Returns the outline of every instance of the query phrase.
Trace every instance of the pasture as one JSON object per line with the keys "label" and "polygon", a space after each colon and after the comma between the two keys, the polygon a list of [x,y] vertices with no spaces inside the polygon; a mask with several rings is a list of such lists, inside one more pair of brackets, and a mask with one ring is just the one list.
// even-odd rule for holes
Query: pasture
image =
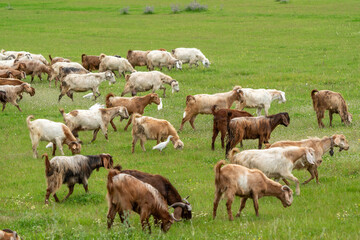
{"label": "pasture", "polygon": [[[330,0],[304,1],[291,0],[286,5],[272,0],[246,1],[242,0],[200,1],[208,6],[208,11],[199,13],[185,12],[172,15],[170,4],[186,5],[189,1],[130,1],[124,5],[119,1],[22,1],[10,1],[13,10],[7,10],[8,3],[0,3],[1,28],[0,49],[24,51],[68,58],[80,63],[82,53],[97,55],[101,53],[126,57],[127,49],[140,50],[164,48],[169,51],[177,47],[195,47],[201,49],[212,64],[207,70],[203,67],[189,69],[185,64],[182,71],[173,70],[164,72],[179,81],[180,92],[172,94],[167,84],[167,97],[163,99],[163,109],[158,111],[155,104],[146,108],[144,115],[169,120],[178,130],[183,114],[186,96],[190,94],[226,92],[236,85],[253,88],[275,88],[285,92],[287,100],[284,104],[272,103],[269,113],[288,112],[291,119],[289,127],[279,126],[272,134],[270,143],[281,140],[298,140],[311,136],[323,137],[337,133],[345,135],[350,145],[350,150],[339,152],[337,148],[334,155],[325,154],[319,170],[319,185],[314,181],[301,186],[301,196],[295,196],[292,206],[285,209],[277,198],[265,197],[259,200],[260,216],[255,216],[252,202],[248,201],[241,217],[229,223],[224,201],[220,202],[216,220],[211,220],[214,195],[214,164],[225,156],[218,137],[215,146],[215,151],[211,151],[212,115],[199,115],[195,122],[196,132],[187,122],[179,135],[185,146],[182,151],[175,150],[170,143],[163,153],[150,150],[157,142],[147,140],[145,153],[136,144],[135,153],[131,154],[131,127],[124,133],[125,122],[115,119],[118,133],[109,126],[109,142],[100,131],[97,140],[91,144],[92,132],[79,132],[83,143],[81,155],[108,153],[112,155],[116,164],[120,164],[125,168],[160,174],[168,178],[184,198],[190,194],[189,200],[193,207],[193,220],[173,224],[168,233],[163,235],[158,228],[152,227],[152,236],[142,232],[138,215],[133,213],[130,219],[131,228],[124,227],[117,216],[111,231],[106,230],[107,203],[105,199],[107,171],[102,167],[99,172],[94,171],[89,180],[89,194],[85,193],[81,185],[76,185],[73,195],[65,202],[57,204],[52,197],[48,206],[44,205],[46,186],[43,159],[33,159],[29,134],[25,121],[28,115],[60,122],[64,121],[58,109],[63,107],[66,112],[77,109],[88,109],[95,101],[81,98],[86,93],[74,93],[74,103],[66,96],[58,103],[59,88],[49,87],[47,80],[39,81],[36,77],[32,86],[37,90],[34,98],[26,94],[20,103],[23,113],[8,103],[4,112],[0,112],[0,190],[0,227],[13,229],[26,239],[235,239],[358,239],[360,235],[360,193],[359,126],[360,102],[359,98],[360,60],[360,6],[356,0]],[[311,89],[331,89],[343,95],[353,116],[353,124],[344,127],[338,115],[334,115],[333,128],[329,127],[328,113],[324,118],[325,129],[319,129],[310,96]],[[101,97],[96,102],[104,103],[106,94],[110,92],[120,96],[125,84],[124,78],[117,77],[117,83],[109,86],[107,82],[100,86]],[[309,177],[308,171],[293,171],[302,183]],[[244,149],[257,148],[257,140],[245,140]],[[41,142],[37,152],[51,154],[51,150],[45,148],[47,143]],[[155,14],[143,15],[143,8],[148,5],[154,7]],[[57,196],[63,198],[67,192],[67,187],[63,185]],[[237,197],[232,208],[234,215],[241,203]],[[129,15],[120,15],[119,9],[129,6]],[[256,109],[245,109],[254,115]],[[65,155],[72,153],[64,146]],[[136,70],[147,71],[144,66]]]}

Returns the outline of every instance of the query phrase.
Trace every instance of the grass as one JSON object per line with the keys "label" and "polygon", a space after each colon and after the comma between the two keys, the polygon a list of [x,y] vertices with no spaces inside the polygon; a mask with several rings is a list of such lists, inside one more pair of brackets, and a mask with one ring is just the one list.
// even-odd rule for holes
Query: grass
{"label": "grass", "polygon": [[[301,187],[301,196],[295,196],[292,207],[284,209],[279,200],[272,198],[260,198],[260,217],[256,218],[250,201],[241,217],[232,222],[228,222],[224,201],[220,202],[217,219],[213,221],[211,216],[214,193],[213,165],[225,156],[218,138],[215,151],[210,150],[212,131],[212,117],[208,115],[198,116],[195,122],[198,131],[193,131],[187,122],[180,136],[186,146],[182,152],[169,147],[162,153],[151,151],[154,141],[146,142],[147,152],[142,152],[138,144],[135,153],[131,154],[131,132],[109,130],[109,143],[100,132],[94,144],[89,144],[92,134],[88,132],[79,132],[84,143],[81,154],[111,153],[116,162],[126,168],[161,174],[169,178],[183,196],[191,195],[189,199],[194,208],[193,221],[175,223],[166,235],[153,228],[152,236],[142,233],[138,215],[133,213],[130,219],[131,228],[122,227],[118,218],[110,232],[106,228],[106,170],[95,171],[89,180],[89,194],[85,194],[83,188],[77,185],[73,194],[65,203],[55,204],[52,198],[48,207],[43,204],[46,190],[43,159],[32,159],[31,143],[24,119],[29,115],[61,122],[62,118],[58,110],[63,107],[66,111],[89,108],[94,102],[82,98],[82,93],[74,93],[74,102],[65,97],[57,104],[59,89],[35,79],[36,95],[31,98],[27,94],[20,103],[23,113],[10,104],[0,116],[0,162],[2,169],[0,176],[0,228],[12,228],[27,239],[213,239],[217,238],[230,239],[236,238],[251,239],[358,239],[360,218],[359,109],[359,75],[360,6],[356,0],[345,0],[291,1],[287,4],[279,4],[275,1],[206,1],[209,10],[200,14],[194,13],[170,14],[168,1],[163,0],[146,2],[157,10],[152,16],[142,14],[144,5],[143,1],[131,1],[131,15],[124,16],[119,14],[118,1],[108,1],[100,5],[97,1],[10,1],[14,11],[6,11],[7,3],[0,3],[2,36],[0,46],[9,50],[24,50],[45,55],[60,56],[79,62],[81,54],[119,54],[124,57],[128,49],[139,49],[143,50],[164,48],[169,51],[177,47],[198,47],[212,63],[209,69],[202,67],[190,69],[184,65],[182,71],[163,71],[180,82],[180,92],[171,94],[168,87],[167,98],[163,99],[164,108],[158,112],[154,104],[145,109],[145,115],[167,119],[178,129],[185,105],[185,97],[189,94],[226,92],[236,85],[255,88],[274,88],[286,91],[286,104],[273,103],[270,109],[271,114],[283,111],[289,112],[291,119],[290,127],[279,126],[272,134],[271,142],[287,139],[295,140],[313,136],[321,136],[344,133],[350,144],[349,151],[335,152],[333,158],[326,154],[319,172],[321,185],[313,182]],[[324,121],[326,129],[318,129],[315,114],[311,106],[310,91],[315,88],[341,92],[348,104],[354,119],[350,127],[342,125],[338,116],[334,116],[334,127],[328,128],[328,115]],[[109,91],[119,95],[124,88],[124,78],[118,78],[116,84],[111,86],[105,83],[99,88],[102,95],[98,101],[104,104],[104,97]],[[257,141],[248,140],[244,142],[244,149],[256,148]],[[310,176],[304,171],[294,173],[302,182]],[[39,153],[50,152],[43,141],[38,148]],[[59,197],[64,197],[68,190],[63,186],[59,192]],[[240,202],[237,198],[233,205],[234,214],[238,209]],[[126,124],[116,121],[119,130]],[[66,155],[72,154],[65,146]],[[251,113],[255,113],[255,109],[247,109]],[[215,9],[221,4],[222,11]],[[181,6],[189,1],[180,1]]]}

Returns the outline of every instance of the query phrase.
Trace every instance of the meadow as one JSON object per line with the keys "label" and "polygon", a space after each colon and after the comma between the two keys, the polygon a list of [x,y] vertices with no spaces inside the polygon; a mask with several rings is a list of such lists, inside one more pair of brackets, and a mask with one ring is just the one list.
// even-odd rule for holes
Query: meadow
{"label": "meadow", "polygon": [[[164,234],[156,227],[151,235],[142,232],[138,214],[132,214],[129,228],[123,226],[117,217],[111,231],[106,228],[106,170],[94,171],[89,180],[89,194],[85,193],[82,186],[76,185],[73,195],[65,202],[57,204],[52,197],[49,206],[44,205],[46,186],[43,160],[32,158],[31,142],[25,120],[28,115],[60,122],[64,121],[58,109],[63,107],[66,112],[76,109],[88,109],[95,101],[82,98],[83,93],[74,93],[74,102],[65,96],[58,104],[59,89],[36,78],[33,84],[36,90],[36,96],[25,95],[20,103],[23,113],[8,103],[4,112],[0,112],[0,227],[13,229],[26,239],[257,239],[360,239],[360,185],[359,136],[360,22],[360,6],[358,0],[301,0],[291,0],[285,4],[270,0],[247,1],[243,0],[209,0],[200,2],[208,5],[208,11],[171,14],[170,4],[186,5],[190,1],[183,0],[175,2],[160,0],[122,2],[113,0],[103,2],[89,0],[67,1],[52,1],[18,0],[0,3],[0,49],[25,51],[69,58],[80,63],[82,53],[93,55],[105,54],[126,56],[128,49],[144,50],[164,48],[169,51],[177,47],[195,47],[201,49],[211,62],[210,68],[199,67],[190,69],[185,64],[182,71],[163,71],[180,82],[180,92],[172,94],[167,85],[167,97],[163,99],[164,108],[159,112],[154,104],[145,109],[145,115],[168,120],[178,129],[183,115],[186,95],[192,94],[226,92],[236,85],[253,88],[275,88],[285,92],[287,100],[284,104],[272,103],[270,114],[287,111],[291,119],[289,127],[280,126],[273,132],[270,142],[282,140],[298,140],[312,136],[329,136],[336,133],[345,135],[350,145],[350,150],[339,152],[337,148],[333,157],[326,153],[319,169],[320,185],[313,181],[301,187],[301,196],[295,196],[292,206],[285,209],[277,198],[265,197],[259,200],[260,216],[256,217],[250,200],[241,217],[229,223],[224,201],[220,202],[217,218],[212,221],[212,211],[214,196],[214,178],[213,165],[225,156],[218,136],[215,151],[211,151],[212,115],[199,115],[195,122],[196,132],[186,123],[180,137],[186,146],[180,152],[169,145],[163,153],[150,150],[157,142],[147,140],[145,153],[138,144],[131,155],[131,128],[124,133],[125,122],[115,121],[119,131],[115,132],[109,126],[109,142],[100,132],[95,142],[90,144],[92,132],[79,132],[83,142],[82,155],[108,153],[124,168],[160,174],[168,178],[183,197],[190,195],[189,200],[193,207],[193,220],[173,224],[168,233]],[[327,89],[340,92],[346,100],[354,122],[349,126],[343,126],[338,115],[334,115],[333,128],[329,127],[327,112],[324,121],[326,128],[319,130],[310,96],[311,89]],[[125,83],[124,77],[118,78],[115,85],[102,84],[100,88],[101,96],[96,102],[104,103],[106,94],[110,92],[120,96]],[[302,182],[309,177],[308,171],[295,171],[294,175]],[[257,140],[245,140],[244,149],[257,148]],[[154,14],[144,16],[143,11],[146,5],[154,7]],[[48,144],[42,141],[38,149],[39,154],[52,152],[44,147]],[[67,187],[63,186],[57,195],[62,198],[67,194]],[[238,210],[240,202],[238,197],[233,204],[233,214]],[[129,6],[129,15],[121,15],[119,9]],[[64,146],[65,155],[72,153]],[[255,109],[245,109],[254,115]],[[147,68],[136,68],[143,72]],[[290,187],[295,190],[293,182]]]}

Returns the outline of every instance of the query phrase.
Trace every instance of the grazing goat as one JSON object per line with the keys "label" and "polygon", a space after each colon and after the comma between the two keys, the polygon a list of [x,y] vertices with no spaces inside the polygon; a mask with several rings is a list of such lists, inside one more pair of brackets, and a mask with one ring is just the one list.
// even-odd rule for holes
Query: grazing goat
{"label": "grazing goat", "polygon": [[179,91],[179,83],[173,78],[158,71],[152,71],[148,72],[135,72],[130,75],[126,75],[126,83],[123,91],[121,95],[122,97],[126,94],[131,92],[133,97],[139,92],[143,92],[151,90],[154,94],[158,89],[163,89],[163,97],[166,97],[164,84],[169,84],[172,88],[172,93]]}
{"label": "grazing goat", "polygon": [[352,114],[348,112],[348,107],[344,99],[340,93],[335,92],[327,90],[323,90],[319,91],[315,89],[311,91],[311,96],[313,103],[313,107],[316,113],[319,129],[324,127],[323,121],[322,123],[322,118],[324,118],[324,114],[325,110],[329,110],[330,127],[332,127],[332,115],[335,113],[339,114],[342,122],[348,125],[352,122]]}
{"label": "grazing goat", "polygon": [[26,77],[26,73],[23,71],[16,70],[11,68],[8,69],[0,70],[0,78],[15,78],[21,80],[21,79],[25,79]]}
{"label": "grazing goat", "polygon": [[35,93],[34,87],[33,89],[30,85],[30,84],[24,82],[20,85],[4,85],[0,86],[0,90],[6,92],[6,100],[4,103],[2,100],[3,108],[2,106],[2,111],[4,111],[7,102],[11,103],[12,104],[17,107],[19,111],[22,111],[17,102],[18,97],[22,98],[22,93],[24,92],[29,93],[32,97]]}
{"label": "grazing goat", "polygon": [[213,94],[213,95],[206,94],[188,95],[186,98],[186,107],[183,116],[179,131],[181,131],[185,122],[189,121],[191,126],[195,131],[194,121],[198,114],[213,114],[211,109],[215,104],[219,108],[224,108],[229,109],[232,105],[234,101],[241,101],[243,94],[241,87],[235,87],[234,89],[228,92],[222,93]]}
{"label": "grazing goat", "polygon": [[64,109],[60,109],[60,113],[62,114],[65,123],[69,128],[72,132],[75,137],[78,138],[78,131],[89,131],[87,130],[93,131],[93,138],[91,142],[95,141],[98,132],[101,128],[101,130],[108,141],[108,134],[107,134],[109,122],[116,117],[119,116],[126,119],[130,117],[126,108],[127,107],[119,106],[118,107],[106,108],[102,108],[91,110],[74,110],[66,114],[65,115]]}
{"label": "grazing goat", "polygon": [[127,59],[129,62],[133,67],[138,66],[147,66],[147,55],[150,51],[131,50],[128,50],[127,57]]}
{"label": "grazing goat", "polygon": [[227,119],[228,125],[228,139],[226,147],[226,153],[233,148],[244,139],[259,139],[258,148],[261,149],[263,143],[269,143],[270,136],[273,130],[280,124],[286,127],[290,124],[290,118],[287,112],[272,115],[268,116],[252,117],[247,117],[233,118],[231,121],[229,114]]}
{"label": "grazing goat", "polygon": [[62,200],[65,201],[73,192],[75,184],[82,184],[86,192],[88,192],[88,180],[91,174],[95,169],[99,172],[99,168],[103,167],[107,169],[113,168],[113,160],[111,154],[89,155],[85,156],[81,155],[69,156],[58,156],[53,158],[49,161],[47,153],[42,155],[43,159],[45,156],[45,171],[47,183],[47,187],[45,199],[45,204],[48,204],[51,193],[54,197],[56,202],[59,202],[56,192],[60,189],[61,185],[66,183],[69,189],[67,196]]}
{"label": "grazing goat", "polygon": [[282,148],[280,147],[267,149],[255,150],[247,150],[240,152],[241,151],[237,148],[232,149],[229,153],[229,159],[231,163],[238,164],[248,168],[255,168],[261,170],[267,177],[271,178],[275,178],[275,180],[283,179],[285,183],[289,184],[285,179],[290,179],[296,183],[296,194],[300,196],[299,180],[291,173],[295,166],[298,160],[301,164],[305,164],[307,162],[312,165],[316,164],[315,163],[315,153],[314,149],[307,147],[302,147],[291,146]]}
{"label": "grazing goat", "polygon": [[306,163],[304,164],[301,162],[296,162],[294,169],[298,170],[303,169],[307,169],[312,176],[302,184],[306,184],[312,180],[316,177],[316,182],[319,183],[318,178],[318,173],[317,169],[322,162],[322,157],[328,150],[332,157],[334,153],[333,148],[335,147],[339,147],[339,151],[345,150],[349,150],[349,145],[344,135],[342,134],[335,134],[330,137],[323,137],[322,139],[318,138],[312,138],[306,139],[299,141],[282,141],[276,142],[266,147],[268,148],[279,147],[295,146],[300,147],[309,147],[313,148],[315,152],[315,156],[316,164],[310,164]]}
{"label": "grazing goat", "polygon": [[211,109],[214,116],[213,123],[213,130],[212,143],[211,147],[213,151],[214,149],[214,144],[216,139],[219,132],[220,130],[221,134],[221,145],[223,149],[224,147],[224,141],[227,131],[227,118],[228,114],[231,114],[230,119],[232,119],[236,117],[250,117],[254,116],[247,112],[230,109],[220,109],[216,110],[217,106],[215,104]]}
{"label": "grazing goat", "polygon": [[90,71],[97,70],[99,69],[100,61],[99,56],[94,56],[90,55],[82,54],[81,58],[82,60],[82,65],[86,70]]}
{"label": "grazing goat", "polygon": [[57,146],[63,156],[64,154],[62,145],[64,144],[68,145],[73,155],[75,154],[79,154],[81,150],[81,144],[77,142],[76,138],[74,136],[71,132],[69,128],[63,123],[55,122],[45,119],[39,119],[32,121],[30,120],[34,118],[32,114],[26,118],[27,124],[30,134],[32,145],[33,153],[33,157],[36,158],[38,157],[37,148],[40,141],[45,141],[53,143],[53,151],[52,153],[54,157]]}
{"label": "grazing goat", "polygon": [[130,175],[121,173],[117,170],[110,170],[108,175],[107,190],[108,190],[107,197],[109,210],[108,208],[107,220],[108,228],[110,229],[113,223],[116,214],[118,213],[122,223],[125,219],[125,213],[131,210],[139,214],[142,228],[145,232],[146,226],[151,234],[151,228],[149,223],[149,219],[151,215],[157,220],[161,220],[161,228],[165,233],[169,230],[173,222],[178,220],[175,219],[173,215],[168,212],[168,206],[162,195],[153,187],[149,184],[145,183]]}
{"label": "grazing goat", "polygon": [[19,240],[23,239],[16,233],[18,232],[8,229],[2,229],[4,230],[0,230],[0,240]]}
{"label": "grazing goat", "polygon": [[50,66],[51,65],[52,65],[58,62],[65,62],[70,63],[71,61],[72,60],[61,57],[56,57],[52,58],[50,54],[49,56],[49,58],[51,62]]}
{"label": "grazing goat", "polygon": [[110,85],[116,82],[114,74],[110,71],[105,72],[98,73],[78,74],[70,74],[65,77],[62,81],[60,88],[61,92],[58,99],[59,102],[64,95],[67,94],[67,96],[73,100],[73,92],[84,92],[90,90],[92,90],[95,101],[100,95],[99,88],[100,83],[107,80]]}
{"label": "grazing goat", "polygon": [[[161,101],[157,94],[156,93],[152,93],[145,96],[139,97],[133,97],[129,98],[125,97],[115,97],[113,93],[109,93],[106,97],[106,107],[108,108],[113,107],[122,106],[126,107],[129,115],[130,117],[133,113],[137,113],[142,115],[146,106],[152,103],[159,105]],[[110,122],[114,130],[117,131],[116,127],[112,119]],[[131,123],[131,117],[124,129],[126,131],[128,127]],[[120,122],[122,119],[121,117]]]}
{"label": "grazing goat", "polygon": [[221,166],[225,164],[225,160],[221,160],[214,166],[215,176],[215,197],[213,207],[213,219],[215,219],[218,205],[221,198],[224,193],[227,199],[226,205],[229,219],[231,222],[233,218],[231,207],[235,196],[242,197],[241,201],[241,205],[236,217],[240,217],[241,212],[244,208],[248,198],[254,199],[253,200],[256,216],[259,216],[258,209],[259,211],[258,199],[265,196],[273,196],[278,198],[282,203],[285,208],[291,206],[293,199],[293,191],[286,185],[282,186],[281,184],[272,180],[265,176],[265,174],[259,170],[255,169],[249,169],[249,168],[233,164],[228,164],[223,167]]}
{"label": "grazing goat", "polygon": [[174,145],[174,149],[182,149],[184,146],[183,142],[180,139],[175,129],[171,124],[171,123],[165,120],[153,118],[152,117],[142,116],[136,113],[132,115],[132,122],[133,126],[132,131],[132,139],[133,137],[132,146],[132,153],[134,153],[135,144],[139,138],[140,140],[140,144],[143,150],[146,151],[144,144],[145,144],[146,140],[157,140],[157,144],[166,139],[170,135],[174,136],[171,140]]}
{"label": "grazing goat", "polygon": [[49,84],[50,84],[51,72],[51,68],[43,63],[42,61],[38,60],[21,60],[23,61],[16,62],[16,63],[14,66],[15,68],[19,66],[17,65],[23,64],[25,65],[25,69],[24,70],[27,75],[31,75],[31,84],[33,81],[35,76],[38,76],[39,80],[42,80],[41,74],[45,72],[48,76],[47,80],[49,80]]}
{"label": "grazing goat", "polygon": [[280,103],[282,103],[286,102],[285,93],[282,91],[277,90],[273,89],[260,89],[242,88],[244,95],[243,102],[237,104],[236,108],[242,111],[245,107],[250,108],[257,108],[257,116],[261,116],[261,112],[263,108],[265,112],[265,116],[267,116],[272,101],[276,100]]}
{"label": "grazing goat", "polygon": [[155,175],[143,172],[136,170],[122,170],[120,165],[114,167],[123,173],[130,175],[144,182],[149,184],[159,191],[159,192],[166,200],[168,205],[174,208],[174,218],[178,219],[182,218],[188,220],[192,218],[192,208],[190,204],[187,200],[187,198],[182,199],[176,188],[172,185],[168,179],[160,175]]}
{"label": "grazing goat", "polygon": [[179,60],[173,57],[169,52],[157,50],[152,50],[154,51],[151,51],[146,55],[147,59],[147,67],[149,71],[155,70],[154,69],[154,67],[159,67],[162,72],[162,67],[166,67],[170,70],[175,67],[177,68],[175,69],[182,69],[182,62]]}
{"label": "grazing goat", "polygon": [[191,68],[193,64],[195,64],[197,68],[199,66],[198,62],[201,61],[204,66],[204,67],[208,68],[210,66],[210,62],[200,50],[196,48],[177,48],[172,50],[172,54],[175,58],[180,60],[183,64],[185,63],[189,63],[189,65]]}
{"label": "grazing goat", "polygon": [[63,67],[71,67],[85,70],[82,65],[76,62],[57,62],[51,66],[51,76],[49,81],[51,82],[54,78],[55,80],[55,86],[57,86],[57,81],[61,79],[59,78],[60,72],[60,68]]}
{"label": "grazing goat", "polygon": [[104,72],[108,70],[114,71],[118,71],[119,75],[119,77],[121,77],[121,73],[125,78],[125,72],[129,72],[131,73],[136,72],[132,66],[127,59],[123,58],[120,58],[112,56],[106,56],[105,54],[101,54],[99,58],[100,59],[99,72]]}

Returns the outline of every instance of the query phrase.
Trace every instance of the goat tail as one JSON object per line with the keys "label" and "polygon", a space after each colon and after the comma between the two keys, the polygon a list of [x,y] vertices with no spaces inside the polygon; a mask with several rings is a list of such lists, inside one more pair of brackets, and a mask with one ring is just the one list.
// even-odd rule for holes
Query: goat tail
{"label": "goat tail", "polygon": [[215,111],[217,107],[217,105],[213,105],[211,108],[212,113],[214,116],[216,112]]}
{"label": "goat tail", "polygon": [[84,57],[86,57],[86,54],[82,54],[81,57],[83,63],[84,61]]}
{"label": "goat tail", "polygon": [[238,148],[234,148],[228,152],[228,157],[231,163],[235,162],[234,161],[234,156],[238,153],[240,153],[240,150]]}
{"label": "goat tail", "polygon": [[100,63],[102,59],[106,57],[107,56],[103,53],[101,53],[99,57]]}
{"label": "goat tail", "polygon": [[0,102],[5,103],[7,102],[7,99],[6,92],[1,90],[0,93]]}
{"label": "goat tail", "polygon": [[47,153],[44,153],[42,156],[43,159],[45,156],[45,172],[47,176],[50,174],[51,170],[50,161],[49,161]]}
{"label": "goat tail", "polygon": [[52,58],[50,54],[49,53],[49,58],[51,62],[52,60]]}
{"label": "goat tail", "polygon": [[316,89],[314,89],[313,91],[312,89],[311,96],[313,104],[313,108],[316,109],[316,95],[319,91]]}
{"label": "goat tail", "polygon": [[222,166],[226,163],[225,160],[221,160],[219,161],[218,161],[214,168],[215,174],[215,183],[219,183],[220,181],[220,170]]}
{"label": "goat tail", "polygon": [[64,123],[65,121],[65,112],[63,108],[62,108],[60,109],[59,110],[59,111],[62,115],[64,119]]}
{"label": "goat tail", "polygon": [[112,107],[112,105],[110,101],[110,98],[116,96],[112,93],[108,93],[106,96],[106,106],[107,108]]}
{"label": "goat tail", "polygon": [[109,195],[110,193],[110,196],[113,191],[113,177],[120,173],[121,172],[116,169],[111,169],[108,174],[107,188]]}
{"label": "goat tail", "polygon": [[130,74],[126,74],[125,78],[126,82],[128,82],[130,77]]}
{"label": "goat tail", "polygon": [[175,49],[172,49],[171,51],[174,56],[175,53]]}
{"label": "goat tail", "polygon": [[271,144],[269,143],[265,143],[265,149],[269,149],[271,146]]}
{"label": "goat tail", "polygon": [[128,50],[127,55],[127,59],[129,59],[133,51],[132,50]]}
{"label": "goat tail", "polygon": [[136,113],[132,114],[131,118],[132,116],[132,121],[131,121],[133,125],[134,128],[136,124],[135,123],[136,118],[138,118],[142,117],[142,115],[138,113]]}
{"label": "goat tail", "polygon": [[195,103],[196,101],[195,97],[192,95],[188,95],[186,98],[186,105]]}
{"label": "goat tail", "polygon": [[27,125],[30,126],[31,124],[31,120],[35,118],[34,117],[33,115],[29,115],[26,119]]}

